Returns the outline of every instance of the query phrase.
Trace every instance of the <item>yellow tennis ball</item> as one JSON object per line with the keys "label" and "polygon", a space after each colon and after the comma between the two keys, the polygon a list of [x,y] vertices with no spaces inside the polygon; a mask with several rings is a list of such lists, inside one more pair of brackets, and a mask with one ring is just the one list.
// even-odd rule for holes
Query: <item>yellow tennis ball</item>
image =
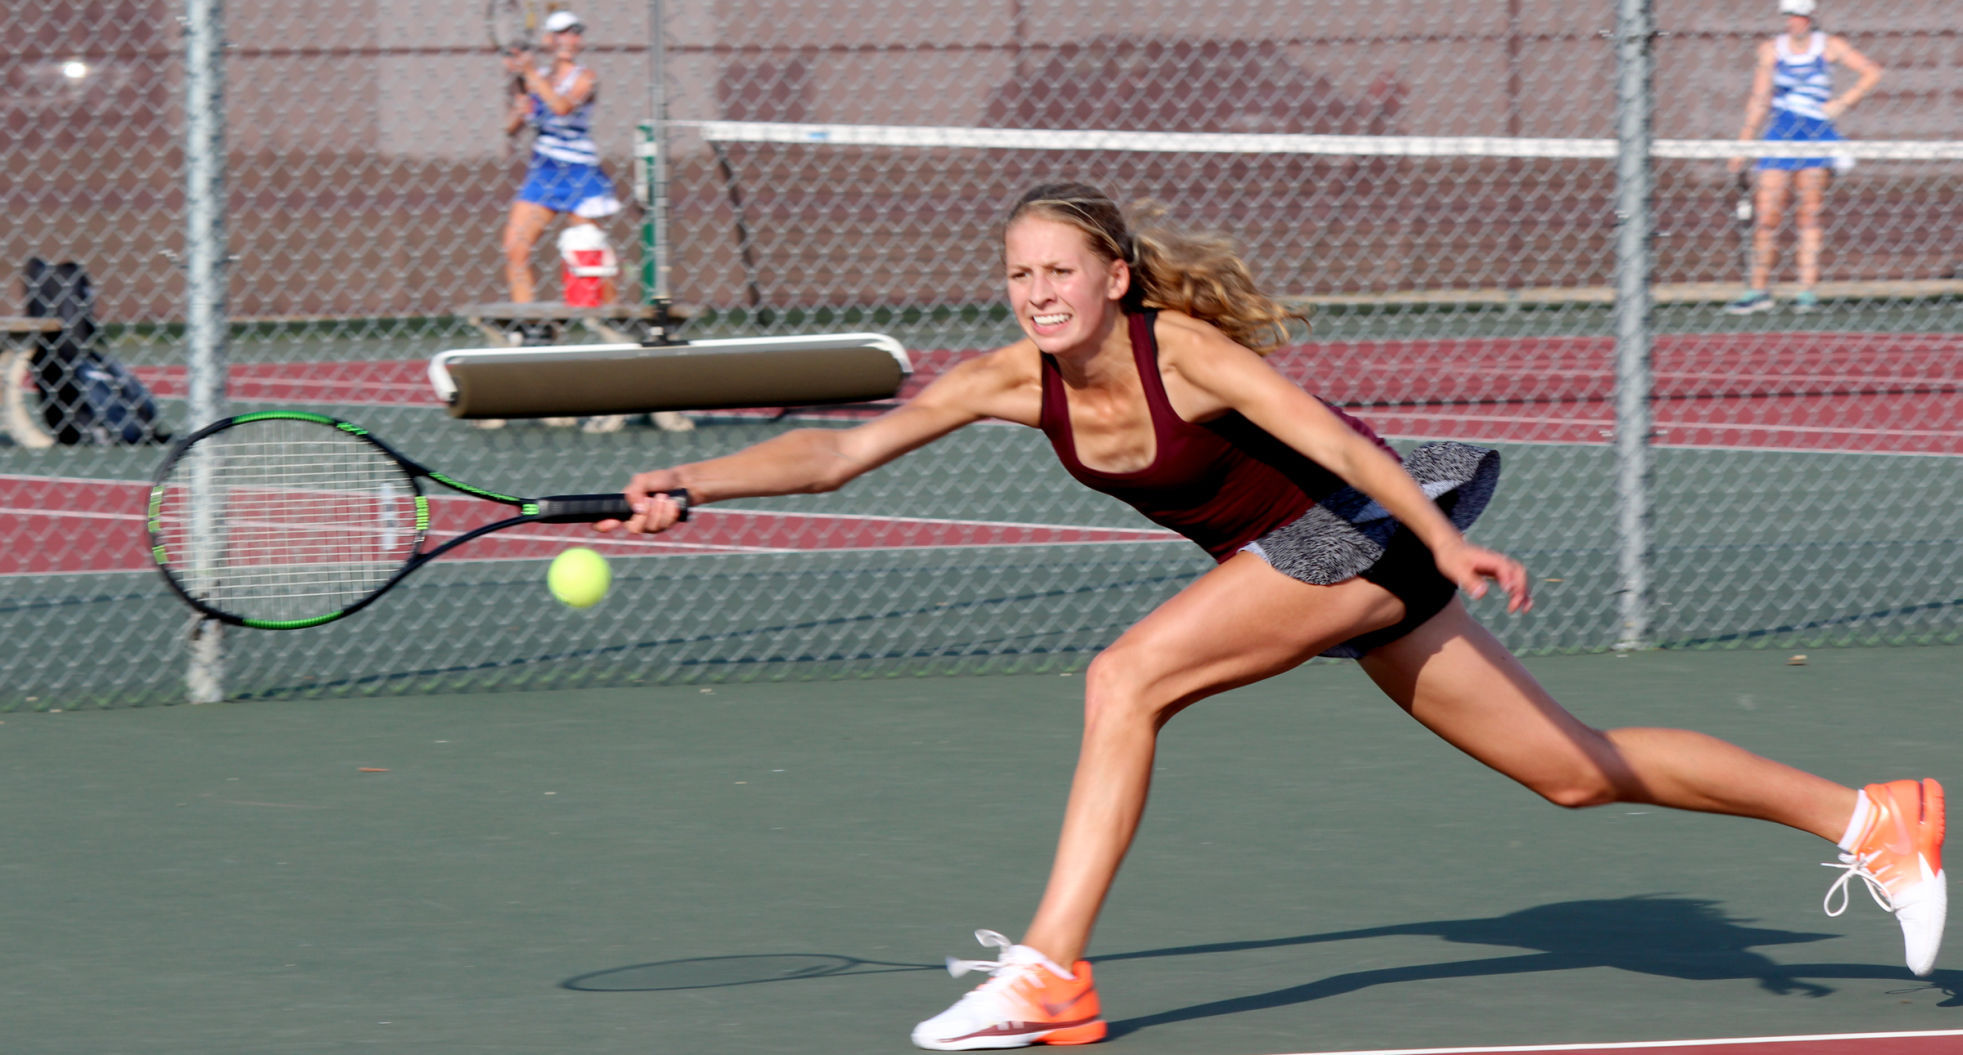
{"label": "yellow tennis ball", "polygon": [[558,554],[550,564],[547,579],[550,591],[562,603],[575,608],[589,608],[604,598],[610,586],[611,574],[607,560],[595,551],[585,547],[572,547]]}

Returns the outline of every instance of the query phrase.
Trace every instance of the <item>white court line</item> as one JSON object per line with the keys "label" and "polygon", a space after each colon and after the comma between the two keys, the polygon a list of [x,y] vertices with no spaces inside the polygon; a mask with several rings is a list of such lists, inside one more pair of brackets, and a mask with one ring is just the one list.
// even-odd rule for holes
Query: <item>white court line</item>
{"label": "white court line", "polygon": [[146,514],[130,513],[96,512],[80,512],[61,509],[55,509],[0,507],[0,516],[49,517],[57,517],[65,519],[82,519],[124,521],[142,523],[147,520]]}
{"label": "white court line", "polygon": [[[367,387],[396,389],[404,391],[429,392],[426,381],[372,380],[363,378],[360,369],[350,370],[339,369],[346,366],[363,367],[365,363],[337,363],[329,361],[312,361],[294,365],[328,367],[339,371],[333,376],[304,376],[273,371],[256,371],[250,368],[255,364],[232,364],[226,381],[268,385],[288,385],[296,387]],[[182,367],[139,368],[135,371],[141,380],[171,382],[187,380],[188,372]]]}
{"label": "white court line", "polygon": [[[1654,381],[1681,380],[1719,381],[1739,390],[1716,393],[1704,398],[1717,399],[1835,399],[1860,393],[1791,393],[1761,394],[1742,389],[1741,382],[1757,381],[1787,385],[1800,383],[1827,384],[1859,383],[1865,386],[1954,385],[1956,380],[1948,376],[1919,374],[1851,374],[1786,373],[1741,376],[1732,372],[1688,370],[1656,370],[1651,373]],[[1547,377],[1607,381],[1614,381],[1613,367],[1568,366],[1564,367],[1521,364],[1532,373],[1529,381]],[[1449,367],[1448,377],[1454,374],[1479,377],[1518,377],[1520,368],[1447,363],[1421,365]],[[1610,398],[1557,393],[1542,397],[1525,397],[1579,401]],[[1677,398],[1665,395],[1661,399]]]}
{"label": "white court line", "polygon": [[30,474],[0,473],[0,481],[11,480],[92,486],[139,487],[147,494],[152,486],[152,481],[146,480],[136,481],[104,478]]}
{"label": "white court line", "polygon": [[[674,540],[631,540],[602,537],[586,537],[507,530],[484,536],[479,541],[493,540],[557,544],[582,543],[590,546],[658,550],[672,549],[717,552],[780,554],[809,552],[794,548],[742,545],[722,543],[693,543]],[[481,562],[542,559],[542,557],[446,557],[441,562]],[[428,537],[433,544],[464,534],[470,529],[431,531]],[[609,553],[608,556],[629,557],[635,553]],[[468,545],[456,553],[469,553]]]}
{"label": "white court line", "polygon": [[1726,422],[1686,421],[1673,420],[1656,424],[1659,429],[1690,428],[1727,431],[1755,431],[1860,436],[1875,436],[1913,438],[1948,438],[1963,437],[1963,430],[1905,429],[1879,429],[1769,424],[1745,424]]}
{"label": "white court line", "polygon": [[[1655,419],[1652,424],[1658,429],[1698,429],[1879,437],[1924,438],[1963,438],[1963,430],[1893,429],[1769,424],[1744,422]],[[1554,426],[1597,429],[1605,432],[1613,429],[1613,418],[1588,419],[1524,416],[1507,414],[1439,413],[1389,408],[1356,408],[1350,411],[1367,422],[1373,417],[1401,421]],[[1837,453],[1813,448],[1779,448],[1795,453]],[[1489,442],[1500,443],[1517,442],[1510,438],[1493,438]],[[1723,449],[1716,444],[1711,449]]]}
{"label": "white court line", "polygon": [[1302,1053],[1295,1055],[1484,1055],[1492,1053],[1564,1052],[1610,1050],[1633,1050],[1797,1043],[1815,1043],[1870,1040],[1963,1037],[1963,1030],[1801,1035],[1641,1042],[1590,1042],[1573,1044],[1485,1047],[1459,1047],[1380,1049]]}

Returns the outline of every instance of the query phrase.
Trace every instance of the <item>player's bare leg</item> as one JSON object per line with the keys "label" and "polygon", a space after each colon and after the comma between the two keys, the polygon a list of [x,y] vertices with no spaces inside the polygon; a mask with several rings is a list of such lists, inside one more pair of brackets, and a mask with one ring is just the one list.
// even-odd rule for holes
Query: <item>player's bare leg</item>
{"label": "player's bare leg", "polygon": [[1373,651],[1361,661],[1365,670],[1386,693],[1417,720],[1467,754],[1557,804],[1574,808],[1627,801],[1770,820],[1833,840],[1840,838],[1855,807],[1855,790],[1755,754],[1706,734],[1677,729],[1631,728],[1603,731],[1590,727],[1562,708],[1494,637],[1456,601],[1414,633]]}
{"label": "player's bare leg", "polygon": [[1824,237],[1823,222],[1824,202],[1831,171],[1826,168],[1813,168],[1800,171],[1796,179],[1797,206],[1795,216],[1797,231],[1796,259],[1799,284],[1803,292],[1811,292],[1819,281]]}
{"label": "player's bare leg", "polygon": [[1754,261],[1749,285],[1753,290],[1768,291],[1778,256],[1777,240],[1791,183],[1791,172],[1779,169],[1763,169],[1758,172],[1755,203],[1756,226],[1753,235]]}
{"label": "player's bare leg", "polygon": [[535,299],[535,288],[530,259],[533,249],[554,214],[551,210],[532,202],[514,201],[511,207],[502,239],[506,278],[511,301],[526,304]]}
{"label": "player's bare leg", "polygon": [[1366,672],[1414,717],[1461,750],[1560,805],[1578,807],[1617,802],[1635,802],[1769,820],[1820,836],[1839,845],[1842,875],[1829,890],[1826,909],[1833,916],[1845,909],[1847,883],[1860,877],[1883,909],[1894,915],[1904,935],[1907,964],[1916,975],[1933,970],[1946,922],[1946,884],[1940,856],[1945,833],[1943,790],[1934,780],[1899,780],[1869,785],[1859,792],[1697,732],[1656,728],[1592,729],[1561,708],[1499,643],[1456,602],[1412,634],[1374,651],[1362,660]]}
{"label": "player's bare leg", "polygon": [[[1048,887],[1022,944],[988,930],[976,931],[978,941],[1003,950],[996,961],[952,961],[951,968],[987,970],[991,978],[941,1013],[916,1025],[911,1038],[918,1047],[943,1050],[1093,1042],[1106,1034],[1089,962],[1080,959],[1097,915],[1137,828],[1146,801],[1158,730],[1178,711],[1206,696],[1280,672],[1359,632],[1389,624],[1402,617],[1402,603],[1381,588],[1360,579],[1333,586],[1311,586],[1286,577],[1252,555],[1241,554],[1213,570],[1146,617],[1097,658],[1086,675],[1086,712],[1083,742]],[[1275,641],[1277,626],[1296,630],[1287,640]]]}
{"label": "player's bare leg", "polygon": [[1288,670],[1340,641],[1402,618],[1403,604],[1379,586],[1357,578],[1334,586],[1307,585],[1277,572],[1258,557],[1243,553],[1220,565],[1143,619],[1096,659],[1086,674],[1086,707],[1083,740],[1048,886],[1023,941],[1065,964],[1081,956],[1099,911],[1145,807],[1158,730],[1176,713],[1202,698]]}

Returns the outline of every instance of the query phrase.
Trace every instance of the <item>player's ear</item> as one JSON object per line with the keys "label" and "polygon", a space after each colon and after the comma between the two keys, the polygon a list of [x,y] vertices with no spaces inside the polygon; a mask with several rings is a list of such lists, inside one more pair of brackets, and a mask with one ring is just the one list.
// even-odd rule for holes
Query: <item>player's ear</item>
{"label": "player's ear", "polygon": [[1115,259],[1109,263],[1106,299],[1116,302],[1123,299],[1131,286],[1131,271],[1128,263],[1121,259]]}

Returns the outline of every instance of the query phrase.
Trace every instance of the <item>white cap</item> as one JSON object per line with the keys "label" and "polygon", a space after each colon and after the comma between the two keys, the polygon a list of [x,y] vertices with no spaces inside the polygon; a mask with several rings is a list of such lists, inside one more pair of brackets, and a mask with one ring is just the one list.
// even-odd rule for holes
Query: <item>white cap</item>
{"label": "white cap", "polygon": [[[583,21],[573,12],[562,10],[551,13],[546,20],[544,26],[546,32],[555,33],[563,32],[577,26],[583,28]],[[1803,0],[1782,0],[1782,4],[1801,2]],[[1805,0],[1809,7],[1811,0]]]}
{"label": "white cap", "polygon": [[1795,15],[1810,18],[1814,16],[1816,8],[1816,0],[1780,0],[1779,5],[1780,14]]}

